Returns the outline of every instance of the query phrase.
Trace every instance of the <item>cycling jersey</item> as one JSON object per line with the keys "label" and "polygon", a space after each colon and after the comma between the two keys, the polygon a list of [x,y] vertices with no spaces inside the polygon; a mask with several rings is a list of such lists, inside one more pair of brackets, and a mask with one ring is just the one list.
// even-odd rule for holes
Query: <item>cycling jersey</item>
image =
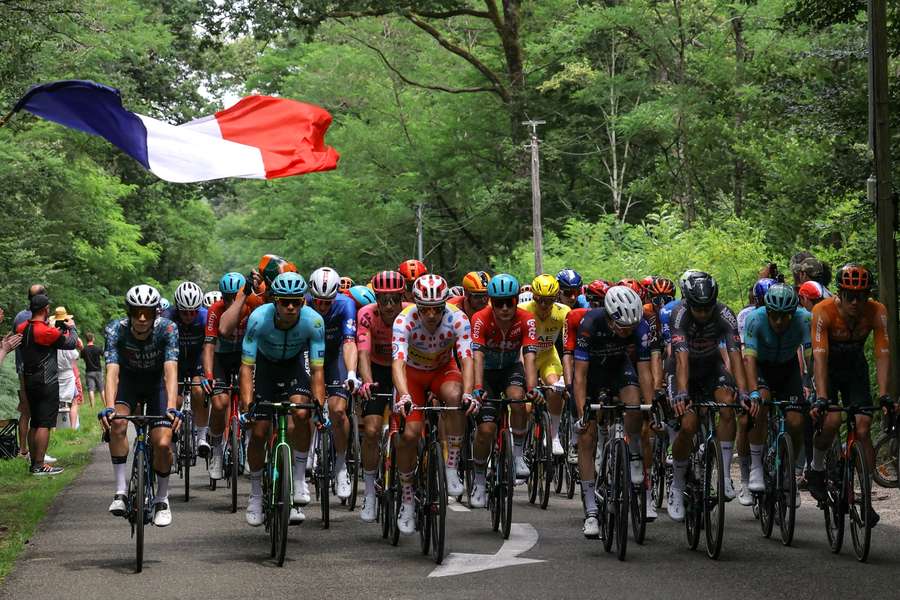
{"label": "cycling jersey", "polygon": [[394,322],[392,330],[392,359],[406,361],[407,365],[420,370],[432,371],[440,369],[452,361],[451,350],[455,348],[457,356],[461,359],[472,358],[471,325],[463,311],[452,305],[447,305],[438,327],[433,333],[426,330],[420,319],[417,306],[413,304],[402,310]]}
{"label": "cycling jersey", "polygon": [[177,362],[179,357],[179,339],[177,326],[169,319],[158,317],[154,321],[150,335],[142,341],[135,338],[131,330],[130,319],[127,317],[110,321],[105,330],[106,342],[104,356],[107,365],[118,364],[123,371],[145,374],[161,374],[165,362]]}
{"label": "cycling jersey", "polygon": [[471,310],[471,309],[465,301],[465,296],[456,296],[448,299],[447,302],[448,305],[452,305],[463,311],[470,320],[471,320],[476,312]]}
{"label": "cycling jersey", "polygon": [[563,304],[556,302],[553,306],[548,317],[545,320],[538,316],[537,311],[538,307],[536,302],[533,300],[519,306],[520,308],[533,314],[535,319],[538,347],[538,356],[545,354],[555,350],[554,345],[557,338],[565,327],[566,318],[571,309]]}
{"label": "cycling jersey", "polygon": [[742,344],[746,344],[745,335],[746,321],[748,317],[758,307],[750,305],[743,308],[737,315],[737,325],[739,334]]}
{"label": "cycling jersey", "polygon": [[779,335],[770,326],[765,307],[759,307],[751,312],[746,319],[744,333],[745,355],[756,357],[758,361],[765,363],[785,363],[796,359],[797,353],[797,348],[802,346],[805,353],[811,349],[810,330],[811,314],[803,308],[797,309],[786,331]]}
{"label": "cycling jersey", "polygon": [[520,361],[520,349],[529,352],[534,352],[537,346],[535,323],[533,316],[524,310],[518,309],[511,323],[506,331],[502,330],[495,318],[494,308],[488,306],[474,314],[471,324],[472,332],[472,349],[484,354],[484,370],[504,369]]}
{"label": "cycling jersey", "polygon": [[205,334],[205,343],[216,343],[215,353],[223,353],[240,352],[243,338],[247,325],[247,321],[253,310],[261,304],[263,300],[252,294],[246,300],[241,310],[237,325],[229,336],[222,336],[219,331],[219,322],[222,315],[230,305],[226,305],[224,300],[217,301],[209,308]]}
{"label": "cycling jersey", "polygon": [[577,345],[578,329],[584,316],[590,309],[588,308],[572,308],[566,318],[566,325],[563,331],[563,350],[564,354],[573,354]]}
{"label": "cycling jersey", "polygon": [[662,348],[662,340],[660,319],[655,306],[651,303],[648,303],[643,306],[643,318],[646,320],[650,330],[650,344],[651,352],[660,352]]}
{"label": "cycling jersey", "polygon": [[671,341],[671,315],[675,308],[681,304],[681,300],[672,300],[661,308],[659,315],[661,337],[663,345],[668,345]]}
{"label": "cycling jersey", "polygon": [[178,329],[179,351],[179,363],[193,365],[199,361],[205,339],[205,335],[207,323],[207,309],[202,307],[197,310],[196,314],[190,323],[184,323],[175,307],[171,307],[162,313],[162,317],[170,320],[175,323]]}
{"label": "cycling jersey", "polygon": [[717,303],[714,307],[708,320],[702,323],[695,320],[689,308],[683,302],[672,311],[671,320],[671,340],[673,352],[688,352],[691,361],[704,362],[714,359],[721,361],[719,346],[722,342],[728,352],[738,351],[740,347],[740,342],[735,315],[725,304]]}
{"label": "cycling jersey", "polygon": [[641,319],[634,331],[627,337],[621,337],[612,329],[605,308],[598,308],[590,311],[585,315],[579,327],[574,358],[578,361],[589,361],[592,367],[599,367],[604,368],[628,359],[630,346],[636,347],[636,357],[638,362],[650,361],[651,356],[651,335],[649,325],[645,319]]}
{"label": "cycling jersey", "polygon": [[835,296],[819,302],[813,309],[811,322],[813,355],[829,355],[829,363],[837,355],[849,355],[863,352],[865,342],[870,332],[874,332],[874,356],[889,354],[889,343],[887,325],[887,313],[884,305],[870,298],[861,308],[860,317],[851,325],[839,314]]}
{"label": "cycling jersey", "polygon": [[[356,339],[358,350],[370,352],[370,361],[375,365],[390,366],[391,362],[391,339],[393,322],[385,324],[380,314],[377,302],[360,308],[357,317],[357,326]],[[402,308],[408,307],[409,303],[403,302]]]}
{"label": "cycling jersey", "polygon": [[270,303],[256,309],[249,318],[242,345],[242,363],[252,365],[256,360],[257,354],[261,354],[271,361],[286,361],[299,355],[305,350],[309,350],[309,362],[311,366],[323,366],[325,350],[324,345],[324,323],[320,315],[313,309],[307,306],[301,308],[297,321],[288,329],[280,329],[276,323],[276,306]]}
{"label": "cycling jersey", "polygon": [[[345,340],[355,340],[357,325],[357,312],[355,302],[349,296],[337,295],[334,299],[327,313],[322,315],[325,331],[325,350],[326,356],[330,360],[339,353]],[[312,297],[307,295],[307,305],[312,306]]]}

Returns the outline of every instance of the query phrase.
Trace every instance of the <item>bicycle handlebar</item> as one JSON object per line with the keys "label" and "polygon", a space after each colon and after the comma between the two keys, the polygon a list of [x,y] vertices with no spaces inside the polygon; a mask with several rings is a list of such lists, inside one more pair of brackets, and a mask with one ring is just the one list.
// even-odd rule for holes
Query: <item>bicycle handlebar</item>
{"label": "bicycle handlebar", "polygon": [[593,411],[607,410],[608,411],[620,410],[627,411],[640,411],[647,412],[653,410],[653,405],[651,404],[630,405],[624,404],[604,404],[588,404],[586,408]]}

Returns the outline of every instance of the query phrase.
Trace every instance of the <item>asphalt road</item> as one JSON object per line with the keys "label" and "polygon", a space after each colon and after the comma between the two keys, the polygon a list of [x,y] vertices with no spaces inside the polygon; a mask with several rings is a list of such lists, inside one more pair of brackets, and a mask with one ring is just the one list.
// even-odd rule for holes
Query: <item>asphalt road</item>
{"label": "asphalt road", "polygon": [[[380,526],[361,523],[357,515],[333,503],[331,529],[321,530],[318,507],[308,506],[306,524],[291,528],[285,566],[279,569],[268,556],[268,537],[263,528],[248,528],[242,515],[249,483],[242,479],[241,506],[236,516],[228,513],[229,493],[223,486],[213,493],[201,484],[198,467],[191,501],[173,500],[174,524],[166,529],[147,528],[144,573],[133,574],[134,545],[126,522],[105,512],[111,497],[112,475],[105,445],[94,451],[94,461],[76,481],[59,496],[14,569],[0,588],[1,599],[178,598],[290,598],[305,594],[318,598],[570,598],[772,598],[897,597],[895,579],[900,561],[899,528],[883,522],[873,531],[872,552],[868,565],[855,561],[848,532],[844,551],[836,556],[828,550],[821,514],[807,498],[799,512],[795,545],[785,549],[777,539],[763,539],[750,510],[733,503],[728,504],[724,550],[719,561],[708,560],[703,551],[686,550],[683,527],[664,516],[648,527],[646,544],[639,546],[630,541],[626,563],[604,553],[601,542],[585,540],[580,533],[581,502],[554,496],[547,511],[529,505],[521,488],[514,502],[515,536],[504,548],[501,536],[490,531],[488,511],[450,510],[447,541],[451,555],[440,568],[419,552],[418,537],[402,538],[396,549],[380,537]],[[453,575],[463,565],[479,567],[504,564],[499,568]]]}

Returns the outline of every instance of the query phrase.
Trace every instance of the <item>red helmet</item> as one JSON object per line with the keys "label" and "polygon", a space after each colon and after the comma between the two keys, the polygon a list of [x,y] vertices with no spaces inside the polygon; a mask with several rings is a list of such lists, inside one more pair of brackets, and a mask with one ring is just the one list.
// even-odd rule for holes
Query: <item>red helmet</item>
{"label": "red helmet", "polygon": [[404,278],[409,281],[413,281],[423,275],[428,273],[427,267],[420,260],[410,259],[401,263],[397,269]]}
{"label": "red helmet", "polygon": [[643,288],[649,289],[650,287],[653,283],[656,278],[657,277],[650,275],[652,276],[647,276],[640,280],[640,283],[645,287]]}
{"label": "red helmet", "polygon": [[623,279],[615,284],[618,285],[628,287],[637,293],[640,298],[642,302],[646,302],[647,298],[647,291],[645,287],[638,281],[634,279]]}
{"label": "red helmet", "polygon": [[405,289],[405,279],[398,271],[383,271],[376,274],[372,280],[372,286],[373,290],[376,294],[389,293],[402,293]]}
{"label": "red helmet", "polygon": [[870,291],[873,284],[872,277],[868,269],[860,264],[848,263],[840,268],[837,273],[836,280],[838,290],[863,291]]}
{"label": "red helmet", "polygon": [[607,292],[611,286],[610,282],[601,279],[597,279],[589,283],[585,292],[586,296],[591,296],[596,297],[598,302],[603,302]]}
{"label": "red helmet", "polygon": [[445,279],[438,275],[428,274],[418,278],[413,285],[413,292],[415,303],[419,305],[430,306],[436,306],[444,304],[447,300],[449,296],[449,287]]}
{"label": "red helmet", "polygon": [[798,291],[798,295],[802,298],[812,301],[817,301],[825,297],[825,292],[823,287],[820,283],[813,281],[807,281],[801,285]]}
{"label": "red helmet", "polygon": [[653,279],[653,280],[649,286],[647,286],[647,290],[652,297],[664,296],[675,297],[675,285],[672,280],[662,277],[658,277]]}

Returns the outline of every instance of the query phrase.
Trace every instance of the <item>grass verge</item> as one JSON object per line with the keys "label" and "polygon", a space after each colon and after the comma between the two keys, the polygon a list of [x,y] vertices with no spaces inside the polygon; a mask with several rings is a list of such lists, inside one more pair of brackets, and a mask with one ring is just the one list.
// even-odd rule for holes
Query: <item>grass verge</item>
{"label": "grass verge", "polygon": [[58,459],[57,465],[66,468],[61,475],[50,477],[33,477],[28,472],[28,463],[22,459],[0,460],[0,532],[0,584],[12,569],[16,559],[30,538],[36,526],[44,516],[52,501],[61,490],[80,474],[90,460],[90,451],[97,445],[100,435],[99,424],[88,404],[80,408],[81,426],[80,431],[66,430],[57,430],[52,433],[49,453]]}

